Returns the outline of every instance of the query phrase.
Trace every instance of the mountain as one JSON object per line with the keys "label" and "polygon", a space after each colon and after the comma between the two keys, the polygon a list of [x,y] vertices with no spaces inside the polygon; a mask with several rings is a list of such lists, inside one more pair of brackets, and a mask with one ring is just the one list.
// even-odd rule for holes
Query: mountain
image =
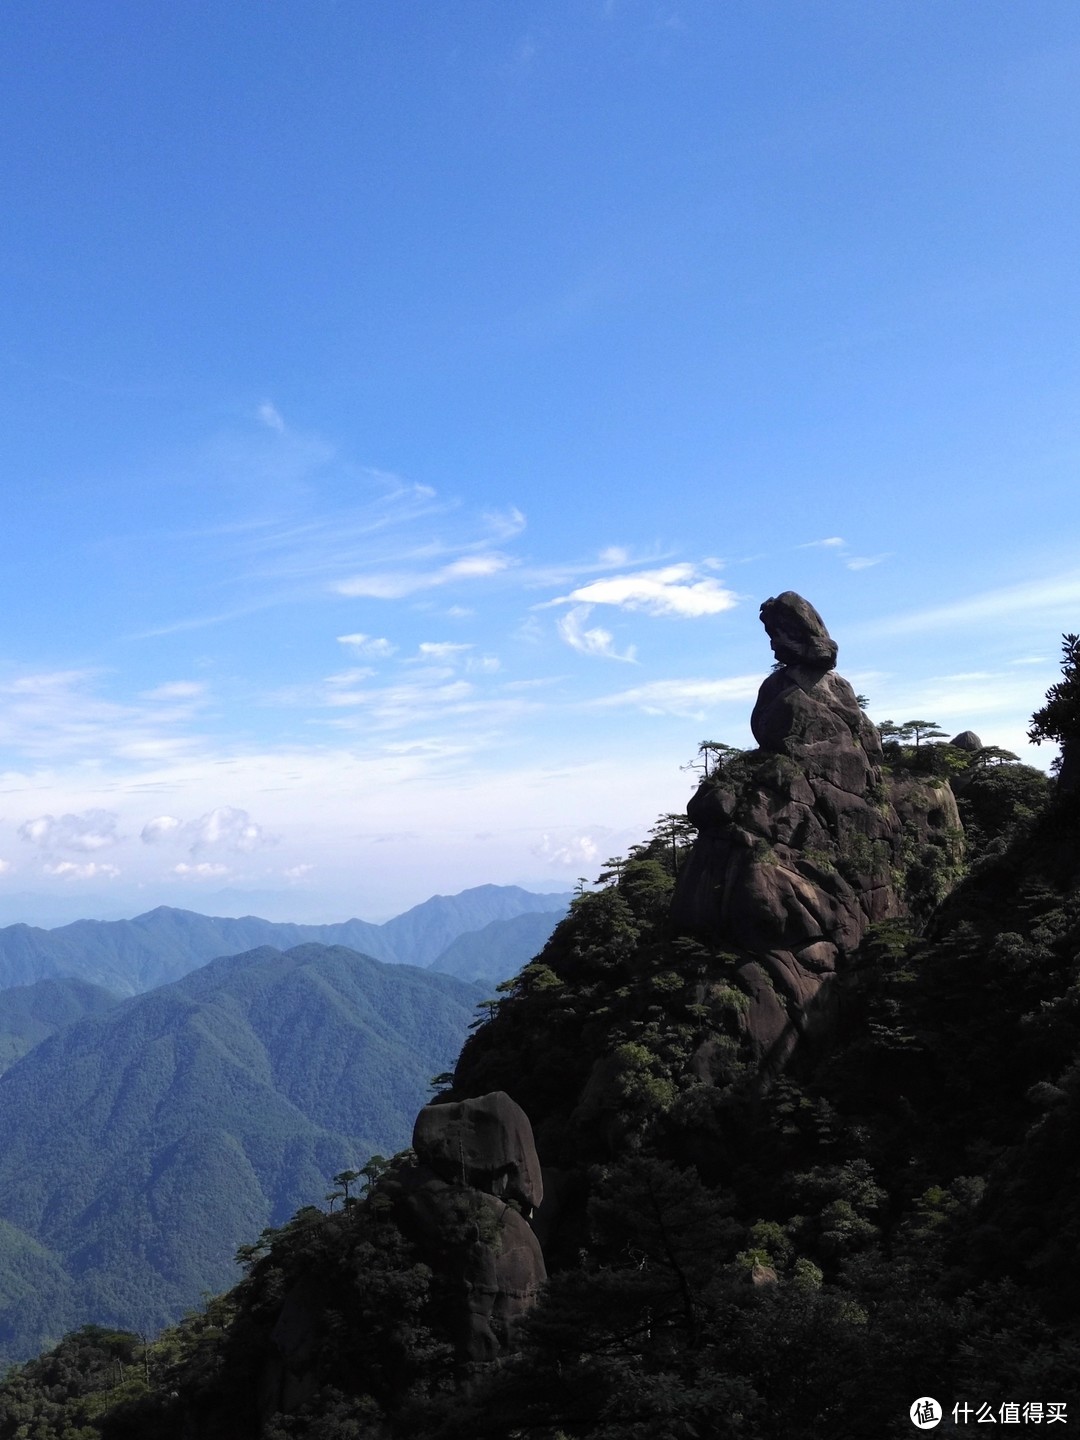
{"label": "mountain", "polygon": [[414,1113],[459,1048],[482,992],[449,976],[380,962],[345,948],[308,944],[284,952],[267,946],[216,960],[178,981],[117,1004],[106,1013],[77,1021],[36,1046],[0,1078],[0,1344],[9,1357],[25,1356],[78,1320],[156,1328],[232,1278],[235,1249],[268,1225],[280,1223],[302,1204],[322,1201],[336,1173],[362,1165],[373,1152],[391,1153],[407,1141]]}
{"label": "mountain", "polygon": [[569,896],[534,894],[516,887],[485,885],[448,897],[436,896],[380,926],[356,919],[330,925],[307,925],[272,922],[249,916],[239,919],[205,916],[163,906],[127,921],[82,920],[48,931],[18,923],[0,930],[0,989],[28,985],[42,978],[77,977],[127,997],[176,980],[210,959],[266,945],[281,949],[307,943],[342,945],[391,963],[427,966],[463,931],[478,929],[495,920],[556,907],[569,901]]}
{"label": "mountain", "polygon": [[431,962],[430,969],[472,981],[503,982],[512,976],[541,951],[566,912],[565,907],[517,915],[509,919],[494,920],[481,929],[468,931],[458,936]]}
{"label": "mountain", "polygon": [[386,935],[398,959],[412,964],[431,965],[460,934],[480,930],[492,923],[538,912],[565,911],[573,896],[568,893],[537,894],[514,886],[483,885],[450,897],[436,896],[387,922],[381,929]]}
{"label": "mountain", "polygon": [[40,980],[33,985],[11,988],[5,991],[0,1002],[0,1074],[36,1045],[60,1029],[86,1016],[100,1014],[119,1003],[119,997],[99,986],[74,978]]}
{"label": "mountain", "polygon": [[[131,1336],[75,1334],[0,1392],[0,1421],[23,1422],[87,1348],[99,1378],[129,1365],[128,1388],[96,1431],[106,1440],[251,1440],[360,1434],[403,1440],[573,1436],[575,1440],[809,1440],[907,1436],[918,1396],[946,1434],[975,1423],[1067,1423],[1080,1382],[1080,770],[1063,766],[1059,784],[969,745],[879,736],[834,668],[836,649],[812,606],[790,594],[762,608],[778,666],[763,684],[752,721],[757,749],[721,756],[690,804],[698,834],[692,845],[673,819],[622,861],[611,885],[583,895],[466,1041],[448,1088],[418,1113],[410,1149],[395,1157],[365,1195],[330,1213],[308,1208],[248,1251],[245,1279],[201,1314],[146,1346]],[[1048,694],[1046,733],[1080,756],[1080,641],[1068,636],[1066,680]],[[978,845],[965,861],[959,822],[970,823]],[[85,1383],[99,1406],[110,1379]]]}

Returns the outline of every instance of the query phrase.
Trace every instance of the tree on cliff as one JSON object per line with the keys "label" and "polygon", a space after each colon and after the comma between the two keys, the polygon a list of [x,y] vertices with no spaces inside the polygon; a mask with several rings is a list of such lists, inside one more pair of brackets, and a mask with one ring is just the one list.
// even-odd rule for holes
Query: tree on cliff
{"label": "tree on cliff", "polygon": [[1050,687],[1046,694],[1046,704],[1032,716],[1032,724],[1027,736],[1034,744],[1041,744],[1043,740],[1057,741],[1061,747],[1061,754],[1053,767],[1058,774],[1060,787],[1064,792],[1076,789],[1080,783],[1077,767],[1076,753],[1080,740],[1080,635],[1066,632],[1063,636],[1062,679]]}

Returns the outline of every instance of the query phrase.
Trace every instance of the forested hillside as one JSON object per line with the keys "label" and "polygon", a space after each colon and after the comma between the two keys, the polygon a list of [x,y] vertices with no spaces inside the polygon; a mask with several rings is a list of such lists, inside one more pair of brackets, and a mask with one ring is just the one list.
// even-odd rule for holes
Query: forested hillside
{"label": "forested hillside", "polygon": [[[83,1333],[11,1377],[0,1398],[0,1436],[40,1415],[59,1437],[77,1420],[108,1440],[155,1435],[163,1440],[368,1440],[654,1440],[851,1440],[912,1434],[911,1402],[934,1395],[945,1409],[942,1434],[976,1423],[1076,1422],[1080,1385],[1080,793],[977,743],[942,743],[899,726],[884,747],[853,712],[823,644],[809,682],[799,655],[762,692],[789,709],[781,739],[775,712],[755,710],[761,749],[731,757],[704,777],[693,807],[704,823],[693,849],[671,825],[618,861],[599,888],[581,895],[538,957],[505,986],[416,1129],[415,1150],[366,1167],[361,1189],[328,1210],[311,1205],[243,1250],[244,1280],[148,1346],[124,1336]],[[702,889],[703,854],[739,876],[744,893],[728,936],[676,922]],[[802,909],[754,950],[748,916],[771,916],[776,893],[802,894]],[[803,943],[803,926],[823,895],[835,904],[828,950]],[[519,1240],[525,1221],[548,1269],[547,1284],[525,1283]],[[1080,704],[1043,726],[1066,750],[1080,742]],[[779,834],[795,818],[815,839],[811,858]],[[839,811],[834,780],[842,760],[856,804]],[[802,972],[828,960],[827,980],[811,990]],[[957,814],[976,842],[963,862]],[[840,719],[824,747],[822,705]],[[1080,687],[1067,653],[1066,686]]]}
{"label": "forested hillside", "polygon": [[119,997],[101,987],[86,981],[70,977],[40,980],[31,985],[13,987],[4,991],[0,1003],[0,1073],[41,1041],[84,1016],[100,1014],[119,1002]]}
{"label": "forested hillside", "polygon": [[404,1142],[435,1075],[453,1059],[482,992],[444,975],[381,963],[341,947],[307,945],[284,953],[267,947],[216,961],[179,981],[67,1026],[0,1076],[0,1351],[20,1359],[82,1319],[154,1330],[233,1277],[233,1253],[241,1243],[333,1189],[332,1177]]}

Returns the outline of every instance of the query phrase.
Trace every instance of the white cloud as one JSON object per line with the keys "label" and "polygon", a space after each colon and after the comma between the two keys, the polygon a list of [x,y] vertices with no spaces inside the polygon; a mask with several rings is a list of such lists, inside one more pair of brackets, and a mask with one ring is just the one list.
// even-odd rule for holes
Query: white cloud
{"label": "white cloud", "polygon": [[343,690],[326,695],[325,702],[328,706],[340,708],[361,706],[368,707],[376,718],[385,724],[400,725],[419,719],[428,719],[433,714],[458,706],[474,694],[473,686],[464,679],[442,683],[429,683],[425,681],[363,690]]}
{"label": "white cloud", "polygon": [[590,835],[584,833],[571,836],[565,839],[554,838],[545,832],[540,842],[532,851],[535,855],[554,864],[564,867],[578,867],[595,864],[600,852],[597,844]]}
{"label": "white cloud", "polygon": [[384,658],[392,656],[398,648],[384,637],[372,637],[360,632],[337,636],[338,642],[348,646],[358,653],[368,656]]}
{"label": "white cloud", "polygon": [[483,655],[485,656],[469,657],[466,663],[466,671],[470,673],[485,674],[497,673],[501,668],[501,663],[497,656]]}
{"label": "white cloud", "polygon": [[735,701],[755,700],[761,681],[760,674],[716,680],[659,680],[589,701],[589,708],[609,708],[633,706],[655,715],[665,714],[703,718],[708,709]]}
{"label": "white cloud", "polygon": [[70,670],[64,671],[43,672],[18,677],[1,687],[4,692],[14,695],[47,696],[67,693],[75,686],[91,677],[94,672],[87,670]]}
{"label": "white cloud", "polygon": [[526,526],[526,518],[517,506],[510,506],[507,510],[485,512],[481,517],[496,538],[500,540],[510,539],[522,532]]}
{"label": "white cloud", "polygon": [[114,702],[95,692],[92,682],[97,678],[93,671],[58,671],[20,676],[0,686],[0,741],[10,753],[47,758],[50,764],[67,755],[83,756],[96,766],[109,757],[150,762],[182,750],[190,752],[198,747],[198,738],[175,729],[191,719],[191,696],[164,695],[155,698],[171,700],[172,704],[148,703],[135,704]]}
{"label": "white cloud", "polygon": [[168,815],[162,815],[152,819],[142,828],[141,837],[143,843],[154,844],[175,834],[181,827],[181,822],[178,818]]}
{"label": "white cloud", "polygon": [[462,652],[473,648],[472,643],[458,642],[421,642],[418,646],[418,658],[427,661],[444,661],[452,659]]}
{"label": "white cloud", "polygon": [[148,691],[142,692],[142,698],[154,700],[180,700],[195,699],[201,697],[205,692],[206,687],[202,682],[194,681],[173,681],[164,683]]}
{"label": "white cloud", "polygon": [[23,822],[18,831],[20,838],[47,851],[64,850],[92,853],[118,844],[122,837],[115,832],[119,816],[111,811],[92,809],[79,814],[65,814],[58,818],[48,814]]}
{"label": "white cloud", "polygon": [[0,859],[0,874],[5,874],[11,872],[13,868],[12,864],[13,863],[5,859]]}
{"label": "white cloud", "polygon": [[161,815],[147,822],[141,832],[141,838],[146,845],[170,841],[185,845],[191,854],[195,855],[208,849],[225,849],[242,853],[251,853],[258,849],[277,843],[278,837],[268,834],[263,827],[252,820],[247,810],[228,806],[215,808],[196,819],[185,823],[170,815]]}
{"label": "white cloud", "polygon": [[696,567],[686,562],[657,569],[613,576],[593,581],[547,603],[553,605],[566,603],[607,604],[659,616],[675,616],[693,618],[720,613],[734,607],[738,601],[736,595],[711,576],[699,578]]}
{"label": "white cloud", "polygon": [[229,806],[216,808],[184,827],[185,837],[191,837],[190,849],[192,854],[211,848],[222,848],[249,854],[263,846],[275,844],[278,838],[267,834],[262,827],[253,821],[246,810]]}
{"label": "white cloud", "polygon": [[841,537],[833,536],[809,542],[806,542],[796,548],[816,548],[839,549],[846,548],[847,542]]}
{"label": "white cloud", "polygon": [[310,863],[302,863],[285,869],[282,873],[285,879],[292,881],[297,881],[302,879],[315,870],[316,866]]}
{"label": "white cloud", "polygon": [[198,880],[224,877],[230,873],[229,866],[219,863],[203,862],[192,864],[181,862],[173,867],[173,873],[181,878]]}
{"label": "white cloud", "polygon": [[875,556],[858,556],[845,559],[844,564],[849,570],[858,571],[876,566],[889,557],[889,551]]}
{"label": "white cloud", "polygon": [[284,433],[286,427],[282,416],[275,406],[267,401],[260,405],[257,412],[259,420],[268,428],[278,433]]}
{"label": "white cloud", "polygon": [[334,687],[341,687],[355,684],[364,679],[368,678],[377,672],[371,667],[355,667],[342,672],[338,672],[325,678],[324,684]]}
{"label": "white cloud", "polygon": [[466,556],[431,571],[403,571],[364,574],[335,583],[331,588],[340,595],[360,598],[397,599],[460,580],[486,578],[506,570],[511,562],[507,557],[494,552]]}
{"label": "white cloud", "polygon": [[579,605],[567,612],[557,623],[559,634],[566,644],[581,654],[631,663],[635,663],[636,649],[630,645],[625,652],[620,653],[614,649],[614,639],[612,633],[601,627],[585,628],[585,623],[592,609],[591,605]]}
{"label": "white cloud", "polygon": [[79,864],[68,860],[54,863],[46,863],[43,867],[44,873],[55,878],[68,879],[89,879],[98,878],[113,879],[119,877],[121,872],[117,867],[106,863],[90,862]]}

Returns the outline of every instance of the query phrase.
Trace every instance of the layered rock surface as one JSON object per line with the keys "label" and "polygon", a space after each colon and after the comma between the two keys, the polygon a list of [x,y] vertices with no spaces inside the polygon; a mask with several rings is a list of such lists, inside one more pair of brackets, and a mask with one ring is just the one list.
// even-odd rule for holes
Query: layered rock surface
{"label": "layered rock surface", "polygon": [[782,1066],[799,1044],[827,1033],[835,1017],[835,982],[872,923],[906,913],[903,874],[914,853],[936,839],[953,846],[961,827],[949,786],[916,776],[895,782],[883,775],[880,736],[860,707],[850,684],[834,671],[837,648],[815,608],[792,591],[764,602],[761,614],[778,666],[762,685],[750,721],[758,749],[716,768],[701,784],[686,810],[699,835],[677,884],[672,915],[675,924],[733,950],[739,958],[738,978],[750,999],[745,1025],[753,1048],[766,1068]]}

